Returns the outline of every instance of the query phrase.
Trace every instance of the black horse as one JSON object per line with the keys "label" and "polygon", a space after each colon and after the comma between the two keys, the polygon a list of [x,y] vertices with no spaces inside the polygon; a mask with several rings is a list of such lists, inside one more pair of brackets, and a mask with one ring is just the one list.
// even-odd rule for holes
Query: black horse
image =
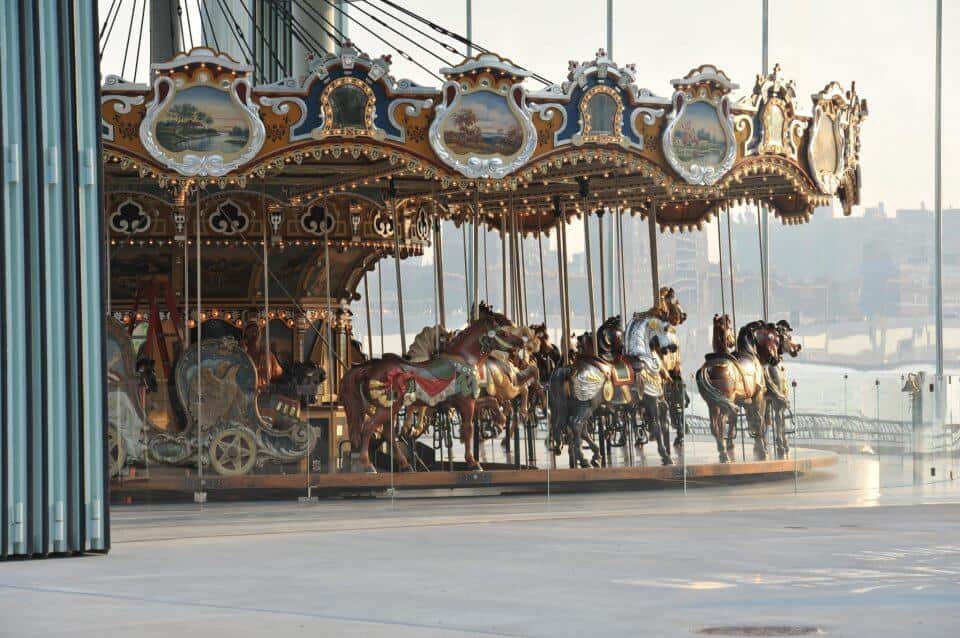
{"label": "black horse", "polygon": [[[657,441],[659,453],[664,464],[672,463],[664,418],[661,375],[665,374],[660,361],[660,352],[677,347],[667,323],[648,316],[636,315],[628,327],[628,337],[636,341],[628,354],[620,316],[604,321],[596,336],[596,357],[592,353],[594,344],[590,343],[571,365],[557,368],[550,377],[548,398],[551,410],[551,435],[555,452],[559,453],[564,438],[568,440],[571,466],[596,466],[599,448],[588,433],[590,421],[600,409],[625,416],[643,414]],[[593,453],[593,458],[589,463],[583,456],[582,445],[585,440]]]}

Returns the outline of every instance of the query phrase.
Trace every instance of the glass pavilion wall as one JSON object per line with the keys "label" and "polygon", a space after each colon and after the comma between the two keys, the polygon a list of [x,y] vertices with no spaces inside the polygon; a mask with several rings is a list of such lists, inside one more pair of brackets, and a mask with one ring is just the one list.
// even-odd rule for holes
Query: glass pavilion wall
{"label": "glass pavilion wall", "polygon": [[5,52],[0,65],[0,139],[3,148],[0,226],[0,311],[2,315],[0,381],[0,558],[101,551],[109,548],[109,513],[104,455],[102,250],[96,38],[97,14],[87,2],[31,3],[6,2],[0,12],[0,47]]}

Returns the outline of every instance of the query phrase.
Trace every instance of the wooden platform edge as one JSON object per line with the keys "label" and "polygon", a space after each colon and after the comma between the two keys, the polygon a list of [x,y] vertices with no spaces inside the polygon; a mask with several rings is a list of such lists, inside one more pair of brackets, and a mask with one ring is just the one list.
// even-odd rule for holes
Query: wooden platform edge
{"label": "wooden platform edge", "polygon": [[[598,487],[605,483],[654,482],[682,482],[684,468],[678,464],[670,466],[647,466],[577,469],[515,469],[478,472],[464,471],[435,471],[431,472],[366,474],[358,473],[317,474],[311,476],[311,487],[318,491],[380,491],[390,489],[432,489],[486,487],[530,487],[545,486],[549,477],[551,484],[566,485],[584,484]],[[762,477],[776,478],[796,473],[800,474],[837,465],[838,457],[834,452],[807,450],[801,458],[760,461],[745,461],[730,463],[694,464],[686,467],[687,480]],[[233,477],[204,476],[204,490],[286,490],[307,489],[306,475],[301,474],[281,475],[249,475]],[[119,495],[148,492],[194,492],[201,488],[197,476],[170,476],[159,475],[135,480],[114,481],[111,490]]]}

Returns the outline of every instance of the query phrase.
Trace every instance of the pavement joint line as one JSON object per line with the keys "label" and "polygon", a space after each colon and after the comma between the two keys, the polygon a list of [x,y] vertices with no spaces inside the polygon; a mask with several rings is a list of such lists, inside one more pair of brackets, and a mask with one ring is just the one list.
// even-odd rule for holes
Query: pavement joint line
{"label": "pavement joint line", "polygon": [[305,611],[282,609],[249,607],[214,603],[204,603],[165,598],[137,596],[80,590],[31,586],[0,584],[0,588],[4,589],[46,594],[56,594],[165,605],[224,611],[233,611],[249,613],[261,613],[302,617],[395,627],[404,627],[412,629],[425,629],[463,634],[470,636],[496,636],[502,638],[521,638],[523,634],[518,634],[468,628],[449,625],[436,625],[399,621],[390,621]]}
{"label": "pavement joint line", "polygon": [[[491,514],[412,518],[396,521],[370,520],[363,522],[357,519],[340,523],[318,522],[318,526],[310,526],[272,530],[260,528],[249,532],[215,533],[126,539],[114,538],[113,545],[225,538],[238,538],[265,535],[277,536],[304,533],[334,533],[399,529],[415,527],[448,527],[517,522],[536,522],[554,520],[580,520],[596,518],[626,518],[639,515],[659,516],[692,515],[698,516],[721,513],[734,513],[774,511],[783,511],[771,506],[752,509],[748,508],[686,512],[645,512],[640,509],[626,509],[599,511],[564,511],[560,512]],[[859,505],[837,504],[821,504],[799,505],[791,507],[791,511],[805,511],[834,509],[871,510],[881,507],[911,507],[921,505],[956,505],[959,501],[930,503],[902,503]],[[232,524],[228,520],[219,525]]]}

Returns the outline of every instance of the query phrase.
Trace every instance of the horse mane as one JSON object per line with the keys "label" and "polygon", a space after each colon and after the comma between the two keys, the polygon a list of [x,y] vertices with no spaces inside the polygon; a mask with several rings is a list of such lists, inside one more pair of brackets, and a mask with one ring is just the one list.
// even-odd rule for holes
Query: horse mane
{"label": "horse mane", "polygon": [[755,332],[758,328],[758,324],[763,324],[757,321],[745,325],[739,330],[737,341],[737,351],[742,354],[757,355],[756,346],[757,345]]}
{"label": "horse mane", "polygon": [[447,344],[444,350],[449,351],[458,347],[468,338],[476,334],[475,330],[480,329],[484,331],[489,330],[502,325],[499,318],[506,318],[496,313],[483,314],[470,323],[463,329],[449,334]]}
{"label": "horse mane", "polygon": [[441,344],[445,343],[449,337],[449,333],[439,326],[426,326],[415,337],[408,350],[405,358],[414,363],[419,363],[427,361],[437,353],[437,336],[439,335]]}

